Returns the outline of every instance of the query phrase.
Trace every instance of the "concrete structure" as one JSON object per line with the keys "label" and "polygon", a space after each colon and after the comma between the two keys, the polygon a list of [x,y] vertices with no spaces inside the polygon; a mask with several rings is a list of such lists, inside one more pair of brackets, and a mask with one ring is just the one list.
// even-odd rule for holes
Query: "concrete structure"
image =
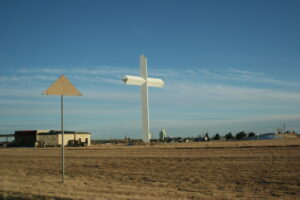
{"label": "concrete structure", "polygon": [[[15,131],[15,142],[17,146],[39,147],[61,146],[62,144],[62,136],[61,131],[53,130],[25,130],[21,131]],[[64,146],[68,145],[69,146],[88,146],[91,144],[90,139],[91,133],[83,132],[68,131],[64,131]]]}
{"label": "concrete structure", "polygon": [[144,55],[140,55],[140,65],[141,77],[137,76],[126,75],[122,78],[125,84],[141,86],[142,109],[142,117],[143,137],[143,141],[146,143],[150,143],[151,136],[149,124],[149,114],[148,93],[148,87],[163,87],[164,83],[164,81],[160,79],[152,78],[148,78],[147,65],[147,59]]}
{"label": "concrete structure", "polygon": [[159,140],[164,141],[167,136],[166,130],[164,129],[162,129],[159,134]]}

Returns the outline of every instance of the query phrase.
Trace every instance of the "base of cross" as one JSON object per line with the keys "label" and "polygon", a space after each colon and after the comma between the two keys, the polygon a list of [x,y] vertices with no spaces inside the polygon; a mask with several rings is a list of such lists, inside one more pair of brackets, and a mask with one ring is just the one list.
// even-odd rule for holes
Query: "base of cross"
{"label": "base of cross", "polygon": [[150,144],[150,141],[152,137],[151,138],[152,134],[150,133],[148,133],[145,137],[144,135],[143,142],[146,144]]}

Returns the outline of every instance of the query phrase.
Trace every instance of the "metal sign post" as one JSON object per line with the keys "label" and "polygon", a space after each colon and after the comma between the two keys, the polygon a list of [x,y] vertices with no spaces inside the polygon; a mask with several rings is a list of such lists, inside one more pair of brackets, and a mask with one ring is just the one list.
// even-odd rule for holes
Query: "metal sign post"
{"label": "metal sign post", "polygon": [[63,120],[63,95],[61,95],[61,128],[62,142],[62,146],[61,144],[62,150],[62,183],[64,183],[64,170],[65,172],[64,168],[65,170],[64,163],[64,135]]}
{"label": "metal sign post", "polygon": [[148,78],[147,73],[147,59],[144,55],[140,55],[140,65],[141,77],[135,76],[125,75],[123,79],[123,80],[125,84],[141,86],[141,90],[142,108],[142,117],[143,137],[143,141],[146,143],[150,143],[151,136],[150,132],[149,121],[149,114],[148,93],[148,88],[149,86],[156,87],[163,87],[164,83],[164,81],[160,79],[152,78]]}
{"label": "metal sign post", "polygon": [[61,141],[61,148],[62,176],[62,183],[64,183],[65,166],[64,165],[65,161],[64,148],[64,133],[63,120],[64,122],[63,113],[63,99],[64,95],[71,96],[80,96],[82,95],[72,84],[64,75],[62,75],[42,94],[49,95],[60,95],[61,97],[61,136],[62,134]]}

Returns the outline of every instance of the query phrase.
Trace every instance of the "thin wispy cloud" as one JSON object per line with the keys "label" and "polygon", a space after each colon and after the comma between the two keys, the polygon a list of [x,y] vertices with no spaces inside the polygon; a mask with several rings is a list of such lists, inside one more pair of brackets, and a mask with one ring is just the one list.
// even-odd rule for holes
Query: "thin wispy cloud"
{"label": "thin wispy cloud", "polygon": [[252,76],[250,77],[257,76],[263,76],[265,75],[261,72],[254,72],[242,70],[236,69],[230,69],[226,71],[231,72],[233,73],[247,76]]}
{"label": "thin wispy cloud", "polygon": [[35,73],[42,74],[59,74],[64,73],[69,70],[67,70],[63,68],[46,68],[40,67],[42,68],[22,68],[17,70],[17,73],[20,74],[37,74]]}
{"label": "thin wispy cloud", "polygon": [[186,127],[190,126],[194,127],[198,125],[203,126],[210,126],[215,125],[222,126],[228,124],[229,124],[249,123],[250,124],[255,122],[272,121],[281,121],[282,119],[289,120],[300,120],[300,115],[298,114],[293,114],[289,115],[285,114],[281,114],[276,116],[272,115],[250,116],[242,118],[237,118],[239,117],[228,119],[221,119],[207,120],[203,119],[191,120],[192,119],[184,120],[152,120],[153,125],[157,125],[158,127],[162,124],[164,124],[168,126],[173,128],[176,127]]}
{"label": "thin wispy cloud", "polygon": [[[221,80],[229,80],[250,82],[254,82],[262,84],[267,83],[275,83],[289,87],[295,85],[288,82],[269,78],[261,72],[254,72],[232,69],[224,70],[223,74],[211,72],[207,70],[172,70],[154,69],[152,74],[160,75],[167,78],[165,87],[159,91],[156,92],[172,102],[172,98],[180,99],[180,97],[175,98],[179,94],[190,99],[195,99],[201,102],[204,100],[208,100],[214,102],[219,102],[215,99],[220,99],[220,101],[247,102],[294,102],[299,100],[299,94],[295,91],[287,91],[283,89],[265,88],[262,89],[261,86],[240,86],[231,82],[218,82]],[[117,99],[119,95],[121,99],[127,99],[131,94],[126,96],[118,91],[112,93],[110,84],[122,85],[123,83],[121,79],[125,71],[131,71],[126,68],[119,67],[111,68],[107,67],[103,69],[79,69],[75,68],[69,71],[69,78],[74,81],[82,84],[85,83],[91,83],[91,86],[82,86],[81,91],[87,90],[84,93],[90,98],[99,97],[97,98],[112,99]],[[0,77],[0,81],[10,82],[19,81],[26,81],[26,80],[35,82],[42,81],[50,81],[50,83],[58,78],[53,73],[63,72],[66,69],[56,69],[42,68],[38,70],[36,69],[27,69],[23,68],[17,74],[10,76],[4,76]],[[94,95],[98,93],[96,89],[90,90],[88,87],[96,88],[101,86],[96,83],[105,83],[108,85],[102,86],[109,89],[101,89],[101,95]],[[16,89],[15,92],[8,91],[4,92],[8,95],[12,93],[13,97],[21,89]],[[181,102],[191,102],[191,100],[185,100],[182,98]],[[202,75],[211,80],[203,80]],[[30,70],[35,73],[39,73],[34,75],[30,74]],[[138,94],[138,88],[135,94]],[[23,73],[28,74],[26,77]],[[164,90],[163,95],[160,93]]]}
{"label": "thin wispy cloud", "polygon": [[[139,75],[139,68],[133,69],[134,68],[120,67],[102,66],[100,67],[80,68],[76,67],[68,69],[64,68],[23,68],[18,70],[14,73],[0,76],[0,82],[14,81],[39,80],[55,80],[56,76],[64,73],[78,81],[116,83],[114,84],[122,83],[118,79],[127,74]],[[274,84],[280,86],[295,88],[300,88],[300,82],[298,82],[287,80],[275,79],[261,72],[255,72],[242,70],[231,68],[217,72],[210,71],[206,69],[175,70],[154,68],[155,69],[150,69],[149,76],[157,76],[160,78],[170,80],[192,80],[198,78],[199,81],[210,80],[217,84],[220,81],[230,81],[247,83],[251,83],[268,84],[266,85]],[[225,84],[233,84],[231,83],[222,83]]]}
{"label": "thin wispy cloud", "polygon": [[110,77],[94,76],[94,77],[79,75],[70,75],[69,78],[76,81],[96,83],[105,83],[118,84],[122,84],[121,76],[116,78]]}
{"label": "thin wispy cloud", "polygon": [[45,81],[50,80],[54,80],[57,78],[54,76],[48,76],[40,74],[41,75],[28,75],[26,76],[22,75],[18,75],[18,74],[16,75],[0,76],[0,82],[13,82],[30,81],[41,81],[39,80]]}
{"label": "thin wispy cloud", "polygon": [[282,80],[269,77],[263,73],[259,72],[253,72],[235,69],[229,69],[219,73],[213,72],[203,69],[197,71],[201,73],[206,77],[204,78],[209,78],[218,81],[223,80],[240,82],[249,83],[271,84],[276,84],[274,85],[289,87],[296,88],[300,88],[300,82],[298,82],[287,80]]}
{"label": "thin wispy cloud", "polygon": [[133,70],[129,68],[121,68],[105,66],[103,67],[94,68],[88,69],[76,68],[71,70],[71,72],[76,74],[93,75],[107,75],[111,74],[112,75],[121,74],[134,73],[135,73],[139,70]]}
{"label": "thin wispy cloud", "polygon": [[121,73],[134,73],[139,70],[134,70],[130,68],[121,67],[105,66],[102,66],[98,67],[91,67],[85,68],[87,67],[82,67],[64,68],[42,68],[44,67],[38,68],[24,68],[17,70],[17,74],[58,74],[67,73],[72,74],[91,75],[93,76],[98,75],[118,74]]}
{"label": "thin wispy cloud", "polygon": [[[296,86],[288,81],[271,78],[260,72],[254,72],[230,68],[226,70],[212,71],[205,69],[180,69],[174,70],[170,69],[152,68],[149,72],[149,77],[158,77],[165,80],[165,86],[161,88],[149,88],[149,101],[151,109],[150,115],[154,116],[153,128],[168,127],[175,130],[195,127],[229,127],[232,123],[236,127],[241,127],[245,124],[251,124],[267,119],[271,121],[288,120],[295,120],[300,118],[292,108],[299,107],[300,95]],[[66,114],[78,116],[97,124],[95,116],[99,116],[103,123],[108,118],[116,120],[115,124],[126,124],[122,116],[130,116],[129,124],[139,123],[140,113],[140,91],[139,87],[123,85],[122,76],[126,74],[139,75],[139,69],[131,69],[124,67],[93,67],[89,68],[74,68],[67,70],[63,68],[42,68],[28,69],[24,68],[1,76],[0,81],[5,84],[0,85],[0,99],[0,104],[3,108],[1,113],[10,116],[23,116],[29,114],[33,116],[56,116],[59,112],[57,98],[44,97],[40,94],[64,72],[83,94],[81,98],[66,98]],[[87,122],[79,122],[76,124],[85,127]],[[116,130],[111,126],[111,131]],[[75,116],[74,120],[78,120]]]}

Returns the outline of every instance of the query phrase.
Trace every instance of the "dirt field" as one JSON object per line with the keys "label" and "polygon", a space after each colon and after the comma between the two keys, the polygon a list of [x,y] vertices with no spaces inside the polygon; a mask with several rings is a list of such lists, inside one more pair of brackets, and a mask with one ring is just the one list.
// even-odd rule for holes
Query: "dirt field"
{"label": "dirt field", "polygon": [[238,142],[211,142],[176,144],[167,144],[140,146],[105,145],[94,147],[70,148],[66,150],[66,181],[64,185],[60,183],[60,150],[52,148],[44,149],[16,148],[0,148],[0,199],[12,200],[17,199],[90,199],[110,199],[114,200],[123,199],[244,199],[300,199],[300,139],[291,140],[260,141]]}

